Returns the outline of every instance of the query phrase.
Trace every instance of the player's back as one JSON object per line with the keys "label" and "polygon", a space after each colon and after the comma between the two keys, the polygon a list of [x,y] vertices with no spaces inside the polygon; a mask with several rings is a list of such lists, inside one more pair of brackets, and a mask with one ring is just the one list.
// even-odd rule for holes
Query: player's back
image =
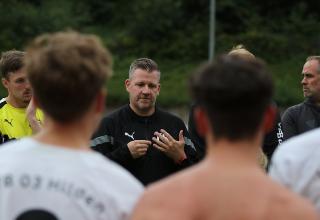
{"label": "player's back", "polygon": [[0,148],[0,219],[13,220],[28,217],[34,219],[39,219],[39,216],[45,216],[60,220],[69,219],[85,220],[98,219],[125,219],[129,215],[134,204],[142,191],[142,187],[129,173],[122,169],[117,165],[94,152],[89,151],[68,149],[57,146],[45,145],[36,141],[31,138],[26,138],[19,141],[13,141]]}
{"label": "player's back", "polygon": [[316,219],[316,213],[312,206],[306,201],[273,182],[258,168],[240,169],[236,168],[232,169],[226,169],[208,166],[204,163],[196,166],[162,182],[154,185],[148,189],[136,209],[133,220],[145,220],[176,219],[209,220],[213,219],[222,220],[232,220],[236,219],[255,220],[261,220],[268,219],[272,220],[283,219]]}
{"label": "player's back", "polygon": [[[196,204],[200,204],[195,214],[196,219],[208,220],[211,219],[231,220],[233,219],[260,220],[268,219],[272,220],[283,219],[312,219],[312,216],[315,216],[315,211],[311,205],[306,201],[290,192],[283,187],[274,183],[262,173],[249,173],[239,171],[238,173],[216,173],[209,179],[202,184],[198,185],[198,191],[195,195]],[[194,187],[196,187],[196,181],[194,181]],[[198,179],[202,176],[198,176]]]}

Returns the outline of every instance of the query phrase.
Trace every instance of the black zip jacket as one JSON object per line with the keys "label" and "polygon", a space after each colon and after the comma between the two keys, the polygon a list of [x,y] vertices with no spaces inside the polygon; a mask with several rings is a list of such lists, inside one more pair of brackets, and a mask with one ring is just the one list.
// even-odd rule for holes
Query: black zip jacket
{"label": "black zip jacket", "polygon": [[[91,142],[91,147],[121,165],[129,171],[145,185],[152,182],[156,181],[192,164],[196,163],[198,159],[197,153],[183,121],[175,116],[157,108],[156,109],[153,115],[146,117],[139,116],[133,112],[129,105],[126,105],[112,113],[103,119],[97,132],[95,133]],[[136,159],[133,159],[127,145],[131,140],[150,140],[151,142],[155,131],[160,131],[160,129],[164,129],[174,138],[178,140],[180,130],[183,130],[184,139],[186,144],[184,149],[187,157],[181,164],[177,164],[162,152],[152,146],[149,147],[146,155]]]}
{"label": "black zip jacket", "polygon": [[320,127],[320,107],[315,104],[312,100],[313,99],[308,98],[303,102],[297,105],[292,106],[290,107],[283,113],[282,118],[282,124],[284,136],[284,140],[286,140],[292,137],[310,130]]}

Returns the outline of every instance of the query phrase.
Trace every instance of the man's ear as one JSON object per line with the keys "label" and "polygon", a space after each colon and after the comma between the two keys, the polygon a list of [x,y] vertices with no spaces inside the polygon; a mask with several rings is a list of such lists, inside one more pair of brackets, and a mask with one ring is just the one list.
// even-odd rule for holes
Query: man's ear
{"label": "man's ear", "polygon": [[158,89],[157,94],[158,96],[160,94],[161,86],[160,82],[158,85]]}
{"label": "man's ear", "polygon": [[125,82],[125,86],[127,91],[129,92],[129,90],[128,90],[131,82],[130,79],[126,79]]}
{"label": "man's ear", "polygon": [[2,77],[2,82],[3,86],[7,89],[8,88],[8,84],[9,82],[6,78]]}
{"label": "man's ear", "polygon": [[263,124],[263,128],[265,133],[269,133],[274,127],[274,126],[276,115],[277,110],[275,106],[269,105],[266,110],[264,116]]}
{"label": "man's ear", "polygon": [[198,133],[201,137],[205,138],[206,135],[209,131],[209,123],[207,115],[203,108],[199,107],[196,107],[193,115],[196,127]]}

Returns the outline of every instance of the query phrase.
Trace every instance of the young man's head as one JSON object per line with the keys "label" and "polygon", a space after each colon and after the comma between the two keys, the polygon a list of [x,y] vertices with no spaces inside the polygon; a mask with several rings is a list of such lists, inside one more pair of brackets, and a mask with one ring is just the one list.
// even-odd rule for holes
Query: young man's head
{"label": "young man's head", "polygon": [[29,79],[34,91],[35,99],[46,114],[55,121],[61,123],[66,123],[75,121],[87,112],[97,97],[101,95],[107,78],[111,75],[111,68],[112,64],[111,57],[109,53],[96,36],[81,34],[74,32],[58,32],[58,33],[43,35],[37,38],[27,47],[26,68]]}
{"label": "young man's head", "polygon": [[198,73],[194,74],[190,81],[190,85],[192,93],[196,101],[204,111],[209,121],[208,125],[212,130],[212,134],[216,140],[221,139],[227,139],[234,141],[253,138],[256,134],[262,122],[264,114],[270,104],[273,91],[273,83],[270,75],[262,61],[255,59],[244,59],[240,57],[227,55],[219,57],[213,62],[202,67]]}
{"label": "young man's head", "polygon": [[308,97],[312,98],[318,103],[320,103],[320,56],[311,56],[306,59],[306,62],[303,67],[302,74],[303,79],[302,79],[301,83],[303,87],[303,91],[304,97]]}
{"label": "young man's head", "polygon": [[25,52],[15,50],[11,50],[3,53],[2,54],[0,62],[0,67],[2,76],[2,80],[3,86],[7,89],[8,93],[7,101],[13,106],[18,108],[22,108],[26,107],[29,103],[32,96],[32,93],[29,82],[27,79],[26,73],[24,68],[24,64]]}
{"label": "young man's head", "polygon": [[240,45],[242,44],[238,45],[234,47],[230,50],[228,54],[233,56],[237,56],[241,57],[245,59],[253,59],[256,57],[242,45]]}
{"label": "young man's head", "polygon": [[128,92],[129,93],[130,105],[134,112],[142,116],[146,116],[151,115],[154,111],[155,107],[156,99],[159,94],[160,90],[160,71],[157,64],[153,60],[146,58],[141,58],[136,60],[130,65],[129,74],[129,78],[125,81],[125,85]]}

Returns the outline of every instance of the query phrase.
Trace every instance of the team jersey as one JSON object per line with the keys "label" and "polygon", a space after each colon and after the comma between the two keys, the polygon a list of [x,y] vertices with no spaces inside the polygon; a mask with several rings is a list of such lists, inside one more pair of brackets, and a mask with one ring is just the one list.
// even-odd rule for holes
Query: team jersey
{"label": "team jersey", "polygon": [[273,157],[269,174],[274,180],[285,186],[294,192],[299,194],[308,199],[314,204],[319,214],[320,214],[320,162],[320,128],[317,128],[299,135],[291,138],[284,142],[276,151]]}
{"label": "team jersey", "polygon": [[[16,108],[11,105],[10,105],[4,98],[0,100],[0,130],[1,136],[0,143],[2,143],[12,139],[19,139],[26,136],[32,135],[32,130],[26,117],[26,108]],[[38,109],[36,112],[36,116],[37,120],[42,121],[43,121],[43,116],[44,118],[42,111]]]}
{"label": "team jersey", "polygon": [[130,174],[118,165],[99,154],[93,151],[89,151],[70,149],[59,146],[48,145],[37,141],[32,138],[22,138],[22,139],[9,142],[3,145],[0,149],[0,220],[38,219],[67,220],[123,220],[128,219],[133,207],[137,200],[143,192],[143,186]]}

